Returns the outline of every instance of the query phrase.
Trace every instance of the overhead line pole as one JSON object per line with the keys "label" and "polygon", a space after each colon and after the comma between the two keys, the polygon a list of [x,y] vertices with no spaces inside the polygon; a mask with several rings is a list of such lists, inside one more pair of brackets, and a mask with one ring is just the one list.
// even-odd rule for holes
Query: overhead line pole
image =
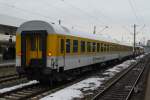
{"label": "overhead line pole", "polygon": [[134,40],[133,51],[134,55],[135,54],[135,50],[136,42],[136,24],[134,24]]}

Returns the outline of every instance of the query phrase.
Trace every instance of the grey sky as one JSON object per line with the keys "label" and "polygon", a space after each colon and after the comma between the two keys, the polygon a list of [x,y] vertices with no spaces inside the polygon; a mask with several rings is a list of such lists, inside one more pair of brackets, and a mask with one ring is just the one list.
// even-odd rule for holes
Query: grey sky
{"label": "grey sky", "polygon": [[[134,23],[138,25],[137,30],[141,31],[140,32],[137,36],[137,41],[142,41],[143,43],[144,38],[147,39],[145,40],[150,39],[150,26],[149,28],[150,22],[150,15],[149,11],[150,7],[150,0],[0,0],[0,19],[1,19],[0,23],[6,23],[14,25],[18,25],[25,21],[30,20],[45,20],[45,21],[58,23],[58,20],[61,19],[63,25],[68,27],[69,28],[73,27],[78,30],[86,32],[92,32],[95,24],[97,27],[97,34],[102,35],[100,34],[107,35],[112,38],[114,38],[118,40],[123,40],[127,42],[131,41],[133,36],[130,32],[134,31],[132,26]],[[104,30],[102,33],[101,30],[103,30],[105,26],[109,26],[109,28]],[[144,29],[142,27],[145,25]]]}

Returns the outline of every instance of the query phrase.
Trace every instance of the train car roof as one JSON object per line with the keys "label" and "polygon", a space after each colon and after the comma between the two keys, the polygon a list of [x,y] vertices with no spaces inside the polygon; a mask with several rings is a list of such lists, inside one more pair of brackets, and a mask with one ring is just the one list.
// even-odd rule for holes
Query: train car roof
{"label": "train car roof", "polygon": [[17,33],[15,34],[21,34],[22,31],[28,31],[41,30],[45,30],[49,33],[47,34],[58,34],[67,35],[79,37],[83,38],[87,38],[90,39],[103,41],[110,42],[117,44],[129,46],[128,44],[122,43],[118,43],[118,42],[107,37],[105,37],[101,35],[91,34],[93,33],[89,34],[91,33],[86,33],[74,30],[71,30],[61,25],[54,24],[43,21],[35,20],[31,21],[29,21],[24,23],[21,25],[20,26],[17,30]]}

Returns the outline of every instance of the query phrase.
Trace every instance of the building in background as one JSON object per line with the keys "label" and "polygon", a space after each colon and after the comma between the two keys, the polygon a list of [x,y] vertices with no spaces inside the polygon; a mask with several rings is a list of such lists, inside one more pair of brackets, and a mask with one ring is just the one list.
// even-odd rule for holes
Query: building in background
{"label": "building in background", "polygon": [[150,46],[150,40],[147,41],[147,46]]}

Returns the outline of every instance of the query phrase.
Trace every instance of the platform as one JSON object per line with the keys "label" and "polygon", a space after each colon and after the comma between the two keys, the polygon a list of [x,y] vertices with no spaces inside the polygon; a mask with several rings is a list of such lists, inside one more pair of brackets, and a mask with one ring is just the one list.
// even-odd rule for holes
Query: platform
{"label": "platform", "polygon": [[0,67],[13,66],[15,66],[15,60],[8,60],[10,61],[6,61],[0,62]]}
{"label": "platform", "polygon": [[147,78],[147,84],[146,82],[147,86],[146,87],[146,91],[144,100],[150,100],[150,71]]}

